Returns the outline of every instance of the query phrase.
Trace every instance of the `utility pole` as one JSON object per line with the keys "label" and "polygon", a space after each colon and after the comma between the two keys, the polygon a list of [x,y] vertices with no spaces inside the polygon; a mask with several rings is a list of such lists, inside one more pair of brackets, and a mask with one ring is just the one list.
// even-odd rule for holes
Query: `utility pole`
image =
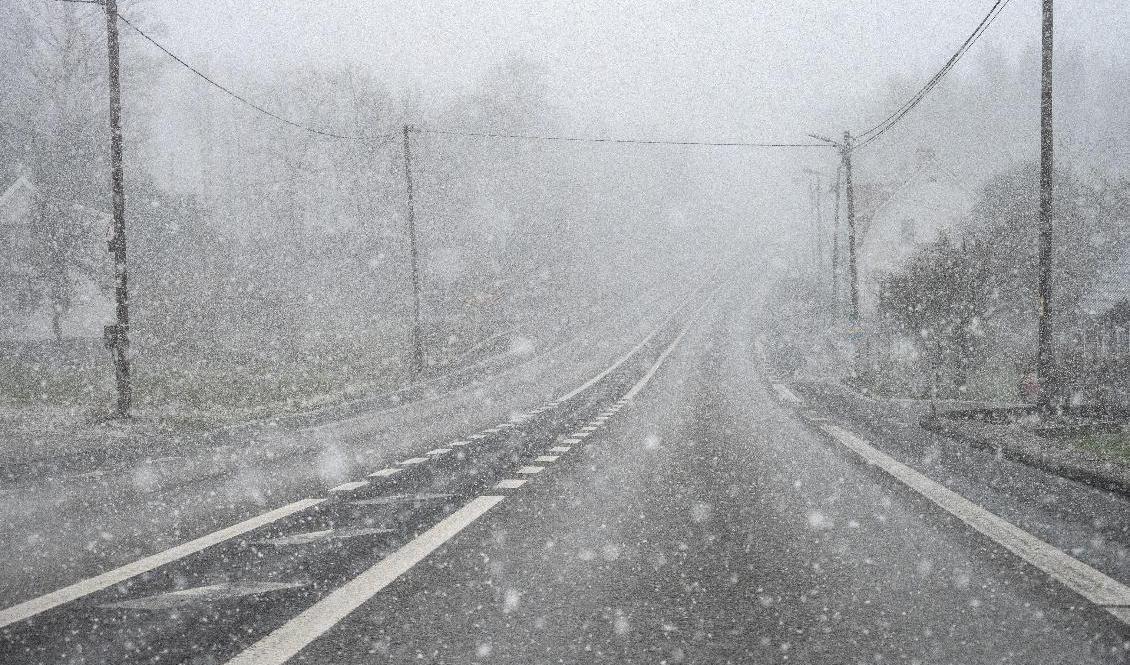
{"label": "utility pole", "polygon": [[421,319],[420,292],[418,268],[418,257],[414,209],[410,135],[412,130],[411,126],[406,124],[403,128],[403,143],[406,187],[407,191],[407,219],[409,238],[411,279],[413,292],[413,369],[416,375],[422,374],[424,367],[424,356],[421,329]]}
{"label": "utility pole", "polygon": [[831,268],[832,276],[832,307],[834,319],[838,321],[840,314],[839,296],[840,290],[839,284],[840,280],[840,249],[839,245],[840,233],[840,196],[842,168],[837,168],[836,177],[832,190],[834,198]]}
{"label": "utility pole", "polygon": [[850,319],[854,323],[859,321],[859,306],[857,253],[857,239],[855,219],[854,194],[852,171],[852,161],[853,140],[849,131],[845,131],[842,145],[840,147],[845,177],[846,191],[846,207],[848,238],[848,276],[850,283]]}
{"label": "utility pole", "polygon": [[113,224],[112,238],[109,242],[109,249],[113,257],[116,311],[116,322],[104,330],[104,340],[112,355],[114,363],[117,393],[116,413],[119,418],[128,418],[132,399],[129,351],[129,307],[126,252],[126,236],[122,138],[119,39],[117,27],[117,0],[105,0],[108,54],[110,105],[110,154]]}
{"label": "utility pole", "polygon": [[1036,373],[1039,390],[1038,404],[1041,409],[1051,408],[1054,391],[1054,363],[1052,343],[1052,311],[1051,298],[1053,218],[1053,111],[1052,92],[1053,70],[1053,0],[1043,0],[1042,21],[1042,51],[1040,185],[1040,198],[1038,266],[1037,362]]}

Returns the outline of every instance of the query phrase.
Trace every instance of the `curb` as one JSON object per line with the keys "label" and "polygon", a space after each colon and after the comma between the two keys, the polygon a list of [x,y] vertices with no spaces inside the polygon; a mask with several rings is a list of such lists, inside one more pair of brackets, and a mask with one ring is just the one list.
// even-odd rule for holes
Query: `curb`
{"label": "curb", "polygon": [[1011,435],[1012,431],[985,432],[994,426],[960,422],[952,417],[943,416],[937,417],[922,417],[918,423],[925,430],[984,449],[993,450],[1004,457],[1064,478],[1130,497],[1130,469],[1079,450],[1065,449],[1055,454],[1037,445],[1028,444]]}

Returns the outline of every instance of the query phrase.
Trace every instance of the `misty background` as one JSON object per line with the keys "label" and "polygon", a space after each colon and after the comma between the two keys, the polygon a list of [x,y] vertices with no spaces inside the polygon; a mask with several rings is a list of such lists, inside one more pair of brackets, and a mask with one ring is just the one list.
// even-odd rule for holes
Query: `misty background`
{"label": "misty background", "polygon": [[[836,154],[834,150],[568,143],[449,135],[428,130],[704,141],[809,142],[808,132],[834,136],[872,126],[921,86],[985,14],[989,2],[783,3],[428,3],[166,2],[122,2],[120,13],[194,67],[273,113],[314,129],[358,138],[336,140],[282,124],[210,86],[123,25],[122,56],[131,291],[139,415],[200,425],[299,408],[348,390],[390,388],[410,380],[411,303],[402,127],[411,124],[424,335],[430,373],[501,354],[521,360],[604,320],[633,303],[672,302],[724,265],[748,267],[775,296],[775,335],[797,371],[826,371],[855,344],[874,360],[854,369],[875,389],[916,393],[944,368],[952,391],[1008,396],[1027,370],[1033,346],[1036,159],[1038,155],[1039,6],[1015,0],[949,76],[904,122],[855,157],[864,325],[845,326],[830,294]],[[1,17],[0,214],[4,237],[0,330],[4,349],[0,401],[9,412],[95,417],[107,411],[113,381],[100,330],[110,317],[105,20],[96,6],[22,0]],[[1060,311],[1081,309],[1058,323],[1065,338],[1116,305],[1127,289],[1130,68],[1130,16],[1121,2],[1057,2],[1056,117]],[[930,298],[972,284],[960,299]]]}

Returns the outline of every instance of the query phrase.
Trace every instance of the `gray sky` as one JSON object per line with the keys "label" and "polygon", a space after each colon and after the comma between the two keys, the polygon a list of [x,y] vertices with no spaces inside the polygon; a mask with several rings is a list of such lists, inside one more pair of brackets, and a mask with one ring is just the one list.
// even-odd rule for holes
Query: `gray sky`
{"label": "gray sky", "polygon": [[[419,2],[356,0],[310,1],[183,0],[144,5],[149,18],[164,21],[164,40],[187,58],[206,61],[215,72],[253,72],[258,63],[282,66],[350,61],[374,68],[397,88],[412,85],[431,98],[461,91],[499,58],[516,52],[544,64],[558,102],[576,121],[578,132],[676,135],[681,137],[779,139],[826,127],[825,117],[842,117],[852,127],[874,122],[886,112],[877,99],[892,76],[923,80],[945,60],[987,11],[991,0],[849,2],[838,0],[757,3],[729,1],[702,3],[605,0],[483,2],[472,0]],[[1105,59],[1126,58],[1124,44],[1130,43],[1130,14],[1123,0],[1058,0],[1058,47]],[[992,48],[1013,54],[1038,46],[1038,0],[1014,0],[956,71],[972,66]]]}

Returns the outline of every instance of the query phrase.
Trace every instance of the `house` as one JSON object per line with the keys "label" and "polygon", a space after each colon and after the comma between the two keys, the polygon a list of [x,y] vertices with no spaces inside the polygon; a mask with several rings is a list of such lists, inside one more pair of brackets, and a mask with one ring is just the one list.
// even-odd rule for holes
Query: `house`
{"label": "house", "polygon": [[1125,412],[1130,409],[1130,248],[1125,248],[1122,254],[1102,279],[1084,294],[1076,317],[1061,324],[1058,343],[1060,368],[1070,400],[1075,404]]}
{"label": "house", "polygon": [[898,184],[890,194],[876,203],[875,209],[860,220],[859,272],[861,310],[874,312],[878,304],[879,286],[883,278],[899,268],[922,246],[936,241],[943,231],[953,229],[970,210],[974,199],[955,175],[941,164],[931,150],[919,149],[915,165],[905,180]]}
{"label": "house", "polygon": [[[0,338],[15,341],[30,341],[57,338],[101,338],[104,325],[113,321],[113,305],[99,283],[109,268],[106,242],[111,224],[111,215],[75,203],[45,197],[28,177],[20,175],[0,192],[0,241],[5,249],[0,258]],[[52,215],[50,224],[44,222],[44,215]]]}

